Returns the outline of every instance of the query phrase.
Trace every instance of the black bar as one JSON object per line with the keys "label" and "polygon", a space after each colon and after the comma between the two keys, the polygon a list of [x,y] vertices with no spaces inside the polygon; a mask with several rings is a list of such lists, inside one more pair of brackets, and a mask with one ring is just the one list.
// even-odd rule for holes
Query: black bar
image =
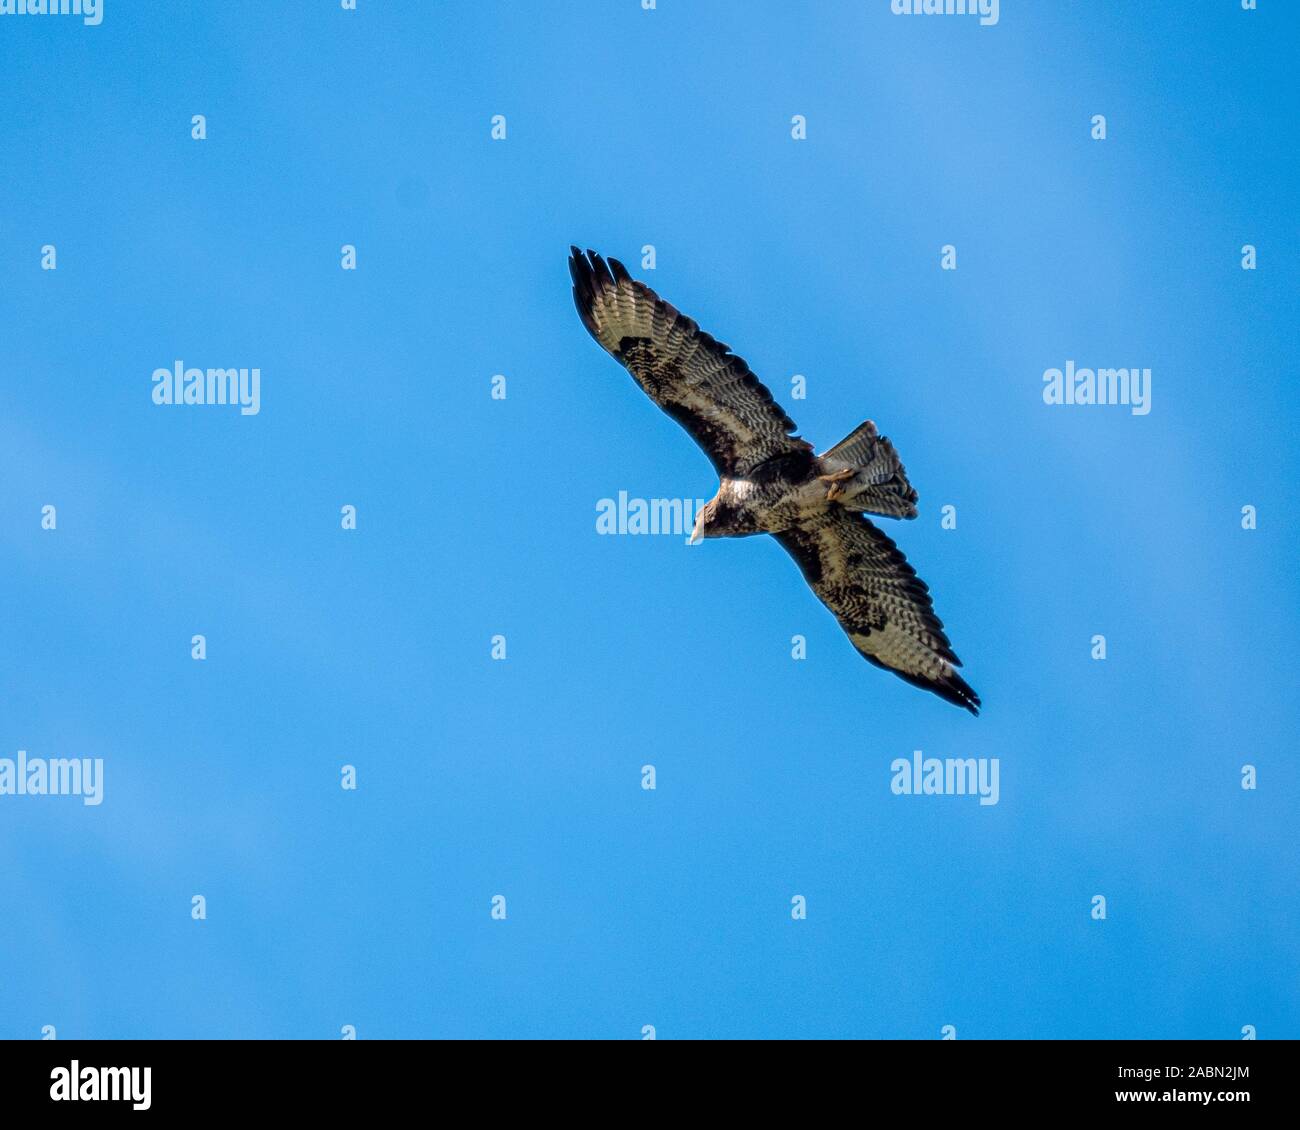
{"label": "black bar", "polygon": [[[1125,1107],[1149,1114],[1204,1110],[1220,1121],[1295,1109],[1297,1045],[1295,1041],[715,1042],[669,1041],[664,1049],[621,1049],[616,1042],[339,1041],[10,1041],[0,1048],[0,1092],[7,1125],[20,1125],[14,1118],[72,1111],[96,1118],[113,1107],[134,1117],[220,1116],[283,1111],[340,1118],[401,1110],[452,1111],[461,1102],[485,1112],[640,1114],[663,1103],[666,1113],[723,1108],[734,1114],[752,1106],[768,1116],[788,1105],[809,1115],[847,1101],[860,1114],[902,1109],[933,1114],[1018,1113],[1044,1115],[1106,1113]],[[79,1098],[68,1097],[75,1067]]]}

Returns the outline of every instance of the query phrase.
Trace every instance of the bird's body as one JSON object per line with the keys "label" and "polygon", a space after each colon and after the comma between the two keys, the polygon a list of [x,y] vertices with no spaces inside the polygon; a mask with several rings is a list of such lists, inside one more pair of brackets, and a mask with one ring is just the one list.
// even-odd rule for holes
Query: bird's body
{"label": "bird's body", "polygon": [[871,662],[976,714],[981,700],[955,670],[960,665],[933,610],[928,590],[891,540],[863,514],[913,519],[917,495],[892,444],[868,420],[821,456],[793,432],[795,427],[743,361],[629,274],[620,262],[573,249],[570,261],[576,308],[591,335],[630,371],[643,390],[689,432],[714,463],[721,479],[717,494],[697,513],[693,539],[771,534],[792,555],[815,594],[834,613],[857,650]]}
{"label": "bird's body", "polygon": [[703,537],[738,537],[761,533],[777,533],[785,530],[824,502],[828,487],[817,481],[814,458],[787,457],[760,468],[752,477],[740,478],[722,477],[715,498],[700,511],[709,517],[700,526],[699,535]]}

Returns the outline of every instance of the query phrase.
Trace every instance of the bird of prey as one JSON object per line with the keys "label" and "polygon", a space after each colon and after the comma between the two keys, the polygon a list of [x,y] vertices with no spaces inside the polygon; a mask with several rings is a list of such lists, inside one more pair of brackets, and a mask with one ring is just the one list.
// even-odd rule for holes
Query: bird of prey
{"label": "bird of prey", "polygon": [[771,533],[793,557],[816,596],[833,613],[856,649],[870,662],[977,715],[981,699],[956,670],[960,665],[933,607],[929,591],[891,539],[864,515],[914,519],[917,495],[892,444],[869,419],[821,456],[795,433],[795,425],[743,360],[631,275],[619,261],[573,247],[569,263],[577,312],[592,337],[629,371],[643,391],[688,432],[712,462],[721,480],[717,493],[696,515],[692,539]]}

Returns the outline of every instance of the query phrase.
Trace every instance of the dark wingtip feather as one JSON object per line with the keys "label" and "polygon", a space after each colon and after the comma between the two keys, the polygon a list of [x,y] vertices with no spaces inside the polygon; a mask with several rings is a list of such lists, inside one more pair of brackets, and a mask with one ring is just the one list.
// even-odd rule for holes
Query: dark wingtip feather
{"label": "dark wingtip feather", "polygon": [[956,671],[951,671],[940,680],[929,680],[922,676],[912,676],[895,670],[894,674],[899,674],[906,680],[923,689],[929,690],[946,701],[967,710],[974,716],[979,716],[982,703],[980,697]]}
{"label": "dark wingtip feather", "polygon": [[[575,246],[571,246],[569,266],[573,284],[573,296],[576,309],[584,326],[593,337],[598,339],[598,330],[591,313],[596,299],[597,278],[587,257]],[[589,251],[588,255],[595,255]]]}
{"label": "dark wingtip feather", "polygon": [[576,287],[583,285],[589,276],[589,269],[580,251],[575,247],[571,249],[571,253],[568,263],[572,280]]}
{"label": "dark wingtip feather", "polygon": [[956,670],[951,669],[942,677],[937,679],[891,667],[875,657],[865,652],[858,652],[872,665],[892,673],[915,687],[931,692],[948,702],[965,709],[975,716],[979,716],[982,703],[980,697]]}
{"label": "dark wingtip feather", "polygon": [[968,683],[955,671],[951,671],[942,683],[933,685],[932,688],[946,700],[966,709],[974,716],[978,716],[982,705],[980,697]]}
{"label": "dark wingtip feather", "polygon": [[613,276],[603,257],[593,250],[588,249],[587,254],[594,276],[598,284],[606,282],[613,283]]}

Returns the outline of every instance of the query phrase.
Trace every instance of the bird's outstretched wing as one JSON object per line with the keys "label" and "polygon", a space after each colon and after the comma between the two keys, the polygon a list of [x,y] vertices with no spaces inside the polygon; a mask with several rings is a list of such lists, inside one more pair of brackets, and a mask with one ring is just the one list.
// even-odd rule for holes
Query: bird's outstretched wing
{"label": "bird's outstretched wing", "polygon": [[837,619],[857,650],[870,662],[977,715],[981,699],[954,668],[961,666],[934,611],[929,591],[891,539],[866,518],[831,505],[776,536],[798,564],[811,588]]}
{"label": "bird's outstretched wing", "polygon": [[606,261],[593,251],[583,254],[574,247],[570,259],[575,304],[585,327],[600,344],[628,369],[643,390],[687,430],[712,461],[720,475],[743,477],[771,458],[811,452],[810,444],[792,435],[796,427],[744,361],[643,284],[632,279],[619,260]]}

